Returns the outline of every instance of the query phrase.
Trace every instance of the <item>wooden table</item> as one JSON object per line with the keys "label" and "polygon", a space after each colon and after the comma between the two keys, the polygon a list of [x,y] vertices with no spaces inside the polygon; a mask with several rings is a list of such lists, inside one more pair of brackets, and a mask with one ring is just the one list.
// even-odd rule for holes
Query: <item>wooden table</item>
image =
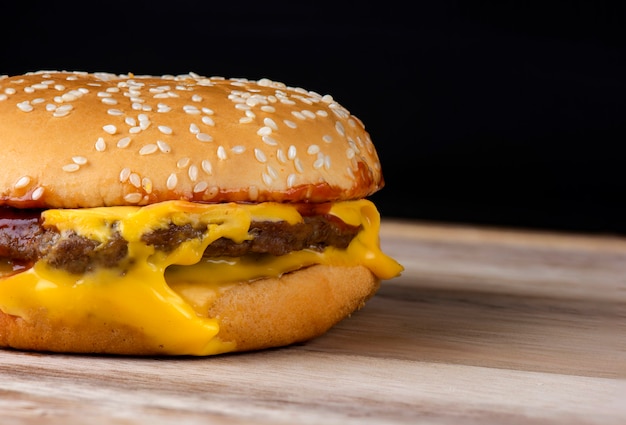
{"label": "wooden table", "polygon": [[383,221],[382,247],[407,267],[402,277],[384,282],[379,293],[365,307],[319,339],[301,345],[253,353],[204,358],[138,358],[39,354],[0,350],[0,423],[5,424],[294,424],[603,424],[626,424],[626,238],[543,233],[405,222]]}

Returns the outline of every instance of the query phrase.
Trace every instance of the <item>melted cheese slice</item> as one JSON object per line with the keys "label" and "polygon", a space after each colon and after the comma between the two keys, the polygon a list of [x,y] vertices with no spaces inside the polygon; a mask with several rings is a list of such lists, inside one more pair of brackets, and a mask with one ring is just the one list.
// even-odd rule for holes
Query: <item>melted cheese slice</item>
{"label": "melted cheese slice", "polygon": [[[56,226],[61,232],[68,231],[102,242],[106,241],[114,231],[119,231],[128,242],[128,258],[117,267],[76,275],[52,268],[40,261],[29,270],[0,279],[0,309],[5,313],[27,319],[44,308],[50,321],[63,323],[69,327],[92,320],[139,328],[149,340],[165,354],[209,355],[231,351],[236,348],[234,343],[218,339],[219,325],[217,319],[205,317],[208,308],[219,293],[238,282],[283,274],[313,264],[344,265],[365,265],[380,279],[390,279],[402,272],[402,267],[379,249],[379,213],[370,201],[360,200],[334,204],[329,213],[338,217],[348,224],[363,227],[345,250],[328,248],[322,252],[304,250],[277,257],[269,255],[206,259],[201,256],[208,244],[222,237],[238,242],[249,239],[248,229],[252,221],[283,220],[293,224],[303,220],[297,209],[289,205],[273,203],[251,204],[199,204],[182,201],[171,201],[143,207],[113,207],[84,209],[48,210],[43,213],[44,226]],[[203,238],[186,241],[168,254],[140,241],[141,236],[156,229],[169,227],[170,223],[206,228]]]}

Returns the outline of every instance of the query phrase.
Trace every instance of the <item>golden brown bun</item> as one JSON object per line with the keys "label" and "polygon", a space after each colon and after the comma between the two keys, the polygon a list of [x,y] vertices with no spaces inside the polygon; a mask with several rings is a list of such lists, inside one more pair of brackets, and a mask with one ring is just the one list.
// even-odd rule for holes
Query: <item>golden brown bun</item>
{"label": "golden brown bun", "polygon": [[3,158],[0,176],[0,204],[22,207],[64,208],[145,204],[174,199],[211,202],[234,201],[304,201],[319,202],[362,198],[380,189],[384,183],[377,154],[361,122],[330,97],[268,80],[251,81],[236,79],[205,78],[194,74],[162,77],[58,72],[38,72],[25,75],[0,78],[0,142]]}
{"label": "golden brown bun", "polygon": [[[270,278],[236,285],[218,297],[206,316],[218,318],[220,323],[219,339],[237,342],[236,351],[243,351],[282,346],[307,340],[318,336],[362,306],[378,290],[379,282],[367,268],[361,266],[351,267],[336,267],[318,265],[284,275],[280,278]],[[137,355],[155,355],[166,354],[163,347],[150,345],[140,330],[129,326],[85,320],[80,328],[69,328],[58,322],[50,322],[43,311],[34,315],[34,320],[29,322],[0,312],[0,345],[19,349],[43,351],[122,354]]]}

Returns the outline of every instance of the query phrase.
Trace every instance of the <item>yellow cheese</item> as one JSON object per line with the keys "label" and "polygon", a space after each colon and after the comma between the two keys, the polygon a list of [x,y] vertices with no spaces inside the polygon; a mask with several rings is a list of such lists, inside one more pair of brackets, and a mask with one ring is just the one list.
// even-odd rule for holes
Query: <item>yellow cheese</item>
{"label": "yellow cheese", "polygon": [[[267,276],[276,276],[311,264],[364,265],[381,279],[389,279],[399,274],[403,268],[379,249],[379,215],[373,204],[366,200],[336,203],[329,212],[346,222],[363,228],[346,249],[328,248],[322,252],[307,250],[291,253],[283,256],[253,255],[237,258],[220,258],[204,259],[202,255],[208,244],[221,237],[240,242],[250,238],[248,227],[253,220],[284,220],[293,224],[303,220],[295,207],[276,203],[250,204],[198,204],[181,201],[170,201],[144,207],[117,207],[59,210],[48,210],[43,213],[44,225],[57,227],[61,231],[72,231],[95,240],[104,241],[116,230],[128,241],[129,259],[116,268],[102,269],[81,275],[75,275],[53,268],[40,261],[32,269],[0,279],[0,309],[4,312],[28,320],[30,313],[45,308],[50,321],[61,321],[69,326],[89,320],[136,326],[165,354],[205,355],[226,352],[235,349],[234,343],[218,340],[219,324],[217,320],[205,317],[207,309],[216,295],[235,282],[252,280]],[[168,254],[140,241],[142,235],[159,228],[166,228],[171,223],[182,225],[189,223],[207,229],[203,238],[186,241]]]}

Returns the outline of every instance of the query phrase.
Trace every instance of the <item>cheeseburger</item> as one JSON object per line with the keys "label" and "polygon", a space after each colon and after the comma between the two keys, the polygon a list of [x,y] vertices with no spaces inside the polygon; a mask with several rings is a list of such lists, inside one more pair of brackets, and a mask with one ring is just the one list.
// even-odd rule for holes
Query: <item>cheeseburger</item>
{"label": "cheeseburger", "polygon": [[0,346],[26,350],[135,355],[207,355],[282,346],[315,338],[361,307],[377,291],[380,281],[398,276],[403,268],[380,250],[379,213],[367,197],[384,186],[378,155],[362,123],[331,97],[269,80],[209,78],[193,74],[162,77],[97,73],[43,71],[0,78],[0,143],[3,166],[0,175]]}

